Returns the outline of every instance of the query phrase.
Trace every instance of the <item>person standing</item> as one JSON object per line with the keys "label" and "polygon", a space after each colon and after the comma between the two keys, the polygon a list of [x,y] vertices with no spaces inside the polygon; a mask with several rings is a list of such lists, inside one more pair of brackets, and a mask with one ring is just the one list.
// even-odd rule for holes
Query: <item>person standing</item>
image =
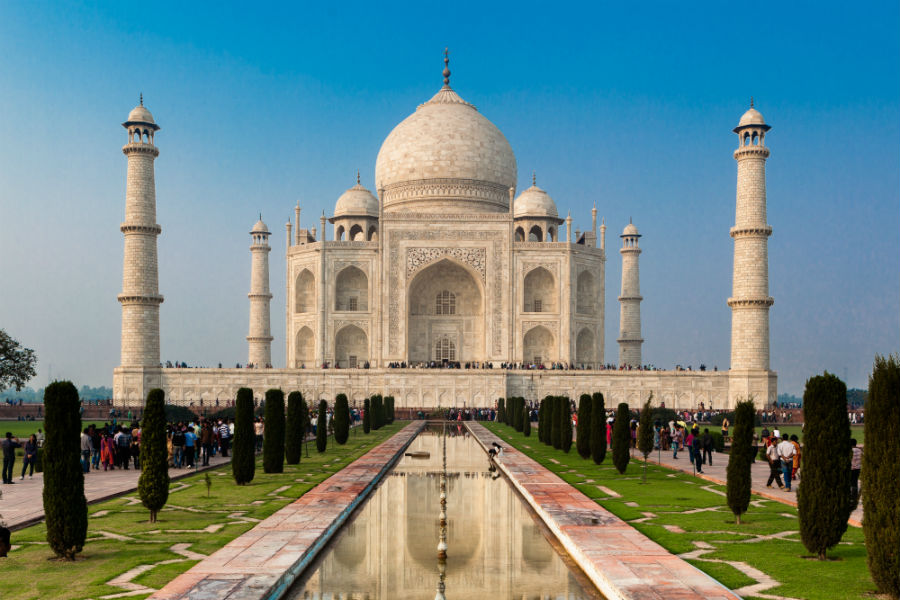
{"label": "person standing", "polygon": [[712,458],[713,440],[708,428],[705,428],[701,437],[702,445],[702,455],[703,457],[702,464],[712,466]]}
{"label": "person standing", "polygon": [[204,421],[201,427],[200,441],[202,453],[202,466],[209,466],[210,455],[212,450],[214,436],[212,428],[212,424],[208,421]]}
{"label": "person standing", "polygon": [[777,482],[779,488],[783,490],[784,486],[781,479],[781,463],[776,445],[773,443],[767,443],[766,455],[770,468],[770,474],[766,484],[766,488],[771,488],[773,480]]}
{"label": "person standing", "polygon": [[784,481],[785,491],[791,492],[791,480],[795,450],[795,446],[791,443],[788,435],[784,435],[781,442],[778,444],[777,448],[782,467]]}
{"label": "person standing", "polygon": [[101,435],[97,428],[92,424],[89,428],[89,435],[91,436],[92,450],[91,460],[93,469],[99,471],[101,454]]}
{"label": "person standing", "polygon": [[24,479],[26,471],[30,465],[30,469],[29,478],[33,477],[34,467],[36,460],[37,450],[38,448],[36,435],[32,434],[24,446],[24,461],[21,479]]}
{"label": "person standing", "polygon": [[721,434],[722,432],[723,439],[727,438],[730,424],[728,419],[726,418],[728,417],[723,417],[723,420],[721,426]]}
{"label": "person standing", "polygon": [[88,473],[90,470],[90,458],[92,450],[92,444],[88,428],[84,428],[82,432],[80,439],[81,463],[82,469],[84,473]]}
{"label": "person standing", "polygon": [[699,435],[694,436],[692,432],[692,449],[694,462],[696,466],[696,473],[703,473],[702,468],[702,462],[703,442],[701,436]]}
{"label": "person standing", "polygon": [[678,458],[677,453],[678,455],[679,446],[683,438],[683,431],[680,426],[676,425],[672,438],[673,460]]}
{"label": "person standing", "polygon": [[2,484],[13,484],[13,471],[15,459],[15,449],[21,447],[18,438],[13,436],[11,432],[6,432],[5,438],[1,443],[3,456],[2,479]]}
{"label": "person standing", "polygon": [[254,425],[255,443],[256,451],[257,453],[261,451],[263,446],[264,426],[263,417],[257,417]]}
{"label": "person standing", "polygon": [[790,442],[794,445],[795,449],[795,453],[793,458],[793,462],[791,476],[792,481],[797,479],[797,475],[800,467],[801,455],[801,447],[799,443],[798,436],[794,434],[790,436]]}
{"label": "person standing", "polygon": [[230,430],[228,424],[220,420],[217,430],[221,452],[223,458],[228,456],[228,452],[230,437]]}
{"label": "person standing", "polygon": [[197,437],[194,432],[194,428],[192,426],[188,426],[187,430],[184,435],[185,440],[184,451],[184,461],[186,466],[190,468],[194,467],[194,461],[196,441]]}
{"label": "person standing", "polygon": [[181,468],[183,463],[186,438],[183,428],[183,424],[179,421],[174,430],[172,436],[173,454],[174,468]]}
{"label": "person standing", "polygon": [[859,496],[859,489],[858,485],[861,469],[862,449],[857,446],[857,441],[855,438],[850,440],[851,450],[851,502],[854,507],[857,505]]}

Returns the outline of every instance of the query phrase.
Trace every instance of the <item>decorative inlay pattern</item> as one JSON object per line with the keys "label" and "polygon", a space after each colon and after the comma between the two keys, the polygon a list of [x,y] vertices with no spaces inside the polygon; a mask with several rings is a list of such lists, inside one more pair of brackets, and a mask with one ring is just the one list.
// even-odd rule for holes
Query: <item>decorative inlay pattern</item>
{"label": "decorative inlay pattern", "polygon": [[486,260],[486,252],[484,248],[446,248],[424,247],[407,248],[406,259],[406,277],[408,282],[414,274],[426,266],[444,257],[450,257],[470,266],[480,274],[483,283],[486,278],[485,266]]}

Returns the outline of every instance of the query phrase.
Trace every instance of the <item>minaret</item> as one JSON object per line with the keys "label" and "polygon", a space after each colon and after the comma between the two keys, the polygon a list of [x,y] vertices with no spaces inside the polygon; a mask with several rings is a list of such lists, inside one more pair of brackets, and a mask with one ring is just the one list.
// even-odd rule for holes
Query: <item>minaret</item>
{"label": "minaret", "polygon": [[159,321],[159,305],[164,301],[158,290],[157,236],[162,232],[156,221],[156,208],[154,162],[159,153],[154,143],[155,132],[159,129],[150,112],[144,107],[141,94],[141,104],[134,108],[123,125],[128,131],[128,141],[122,151],[128,158],[125,220],[120,226],[124,239],[123,284],[118,300],[122,304],[121,367],[160,367]]}
{"label": "minaret", "polygon": [[248,343],[248,363],[256,368],[264,368],[271,364],[271,345],[272,339],[270,325],[270,301],[272,297],[269,286],[269,276],[268,255],[271,249],[268,243],[269,231],[261,219],[255,224],[250,233],[252,240],[250,248],[252,260],[251,267],[251,290],[248,296],[250,300],[250,311]]}
{"label": "minaret", "polygon": [[637,368],[642,365],[641,348],[643,341],[641,333],[640,303],[642,299],[639,282],[639,256],[641,252],[638,242],[640,235],[636,227],[631,222],[625,228],[621,236],[623,240],[623,246],[620,250],[622,257],[622,277],[620,301],[620,330],[618,342],[619,346],[619,365]]}
{"label": "minaret", "polygon": [[764,144],[765,136],[770,127],[759,112],[754,109],[751,99],[751,107],[741,118],[738,126],[733,130],[739,137],[739,148],[733,153],[738,165],[735,226],[729,231],[734,243],[733,292],[727,303],[732,308],[731,370],[769,370],[769,308],[775,300],[769,296],[767,246],[772,230],[767,223],[765,164],[770,152]]}

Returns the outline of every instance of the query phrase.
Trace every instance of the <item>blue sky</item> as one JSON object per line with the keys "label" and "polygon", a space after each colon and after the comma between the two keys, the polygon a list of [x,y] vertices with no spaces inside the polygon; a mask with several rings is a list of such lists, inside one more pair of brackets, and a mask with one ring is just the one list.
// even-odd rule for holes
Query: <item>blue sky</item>
{"label": "blue sky", "polygon": [[680,364],[728,366],[731,280],[736,138],[731,132],[752,97],[770,124],[769,197],[772,364],[782,392],[801,393],[805,379],[826,369],[863,387],[875,353],[897,352],[900,341],[900,20],[896,1],[867,3],[775,2],[522,3],[328,3],[253,6],[242,3],[0,3],[0,326],[38,352],[39,386],[51,375],[90,385],[109,384],[119,353],[122,234],[126,161],[122,123],[141,92],[160,126],[156,167],[158,207],[163,358],[208,366],[246,361],[250,229],[260,211],[274,233],[271,253],[275,366],[283,365],[284,224],[299,199],[305,226],[315,224],[361,171],[363,184],[373,187],[375,155],[390,130],[439,88],[443,47],[450,46],[453,87],[505,132],[518,158],[521,190],[536,169],[538,181],[583,230],[595,201],[608,229],[606,357],[615,360],[620,266],[618,234],[631,216],[641,231],[644,358],[663,368]]}

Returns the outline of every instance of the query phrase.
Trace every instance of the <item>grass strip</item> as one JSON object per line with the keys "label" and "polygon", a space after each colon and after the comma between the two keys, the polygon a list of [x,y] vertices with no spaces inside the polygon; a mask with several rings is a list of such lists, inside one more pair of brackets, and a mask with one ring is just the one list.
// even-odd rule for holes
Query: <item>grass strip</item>
{"label": "grass strip", "polygon": [[[609,457],[599,466],[572,451],[568,454],[529,438],[502,424],[484,423],[487,428],[674,554],[709,550],[691,558],[691,563],[734,590],[756,581],[741,572],[733,563],[749,565],[767,574],[778,584],[762,592],[767,595],[813,600],[833,600],[865,598],[875,589],[867,568],[864,538],[861,528],[849,527],[840,544],[827,553],[830,560],[824,562],[811,558],[799,539],[797,508],[754,496],[741,525],[737,525],[725,502],[725,487],[660,466],[647,465],[647,484],[641,484],[642,460],[632,459],[625,474],[619,476]],[[601,490],[601,486],[617,493],[620,497],[611,497]]]}

